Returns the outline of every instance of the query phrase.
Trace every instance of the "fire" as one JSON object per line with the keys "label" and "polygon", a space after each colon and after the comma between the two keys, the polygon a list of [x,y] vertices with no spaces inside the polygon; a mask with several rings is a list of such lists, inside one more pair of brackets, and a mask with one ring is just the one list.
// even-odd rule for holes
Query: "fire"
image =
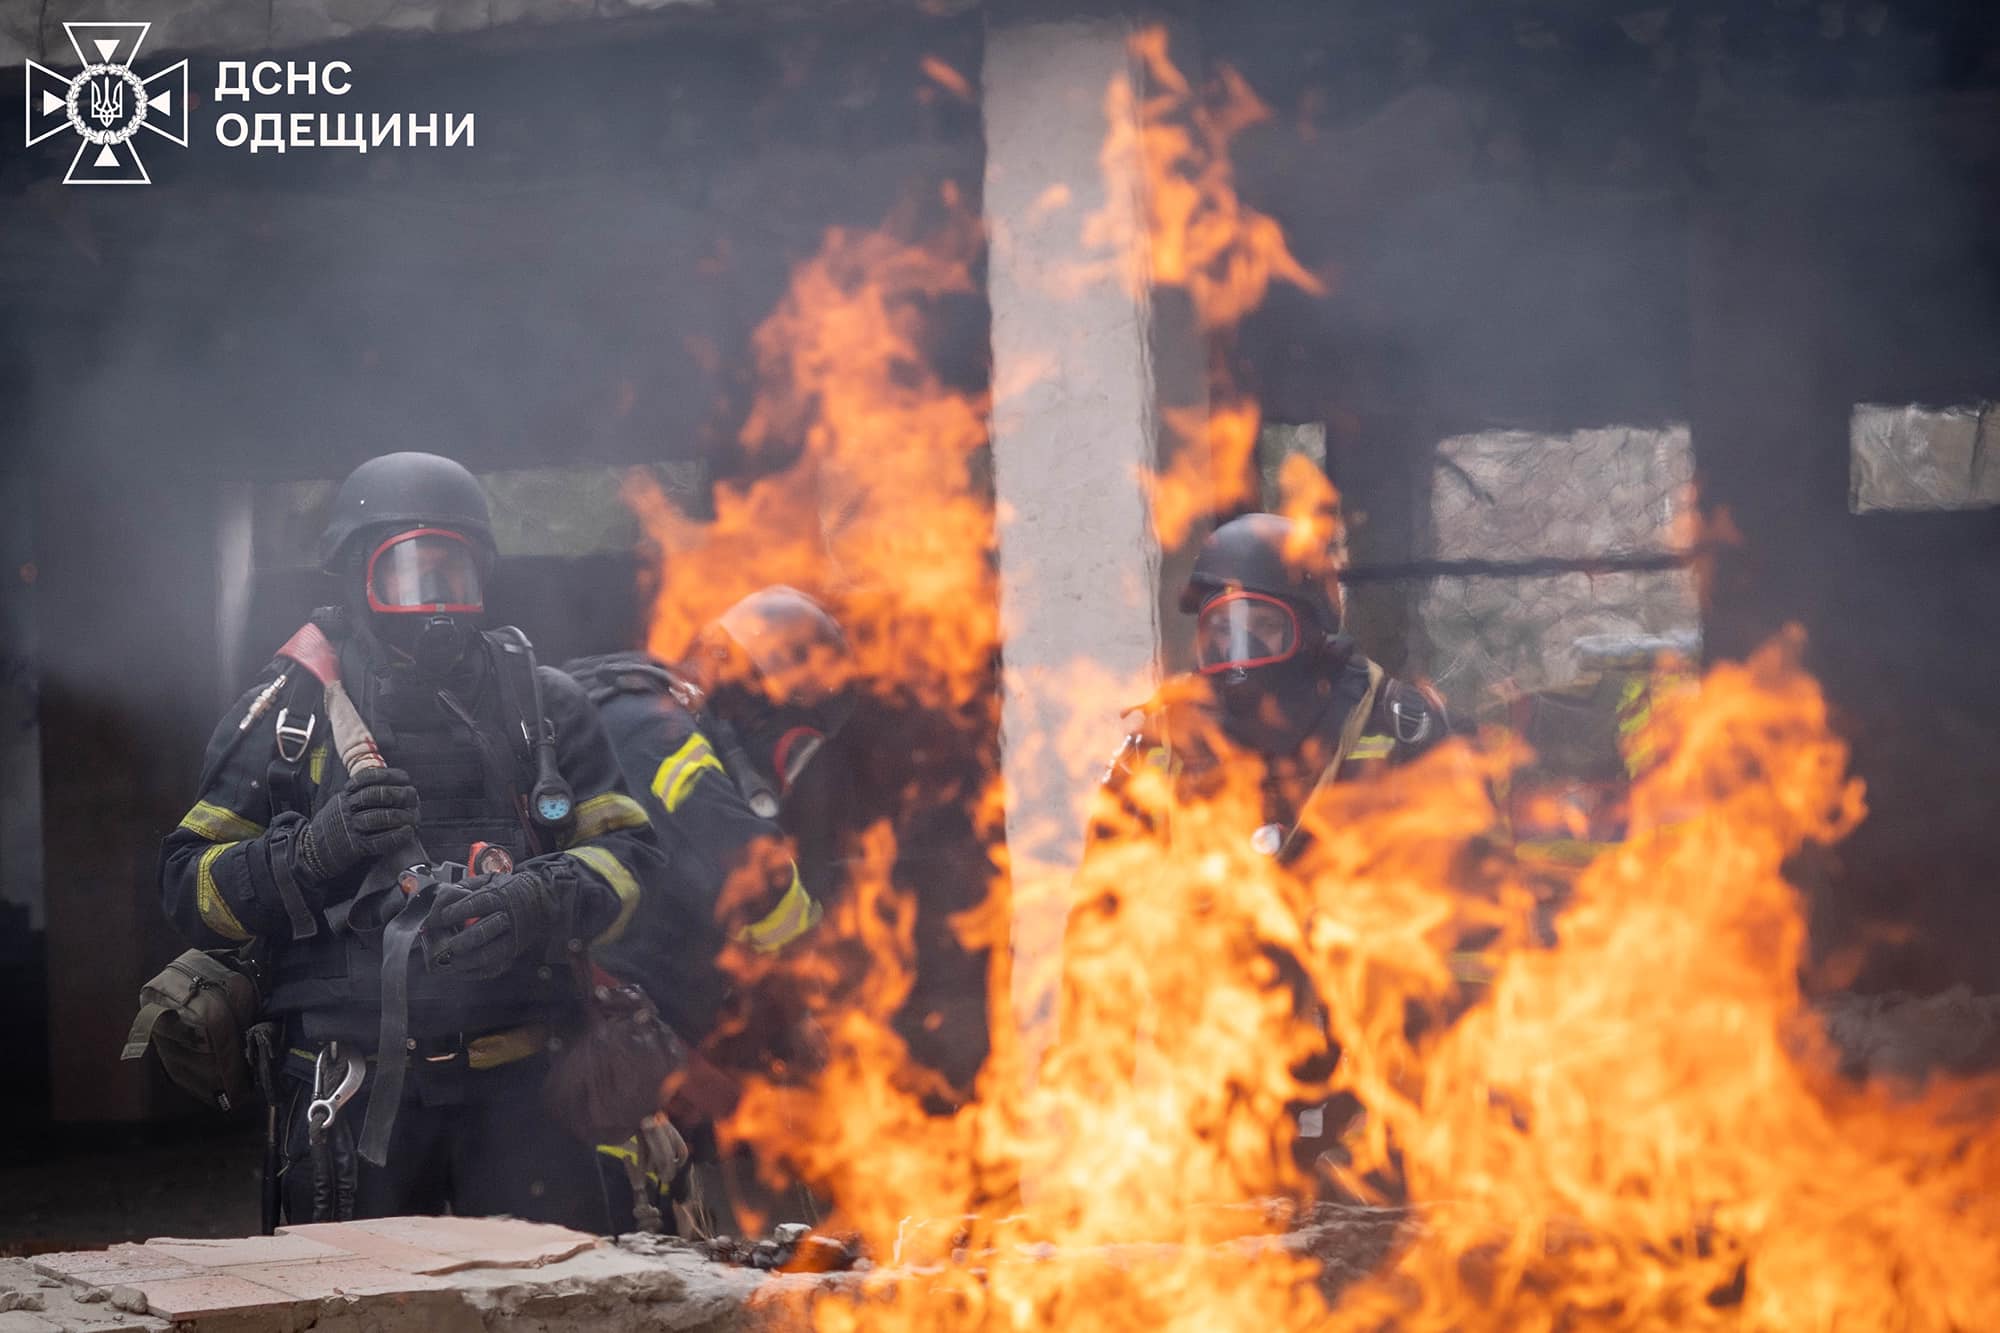
{"label": "fire", "polygon": [[[1183,291],[1204,336],[1223,339],[1261,304],[1273,283],[1286,283],[1314,296],[1326,294],[1326,282],[1295,259],[1277,222],[1242,201],[1235,184],[1229,145],[1241,132],[1270,118],[1270,111],[1235,70],[1222,65],[1210,86],[1197,87],[1170,61],[1166,31],[1153,25],[1134,32],[1129,44],[1135,70],[1110,81],[1103,104],[1108,133],[1099,159],[1111,201],[1086,220],[1082,242],[1100,257],[1075,276],[1080,283],[1116,277],[1149,303],[1156,287]],[[1260,410],[1232,381],[1220,358],[1210,360],[1207,408],[1167,413],[1159,468],[1139,480],[1149,499],[1155,533],[1166,548],[1181,546],[1207,516],[1253,501]]]}
{"label": "fire", "polygon": [[[1787,859],[1808,844],[1837,841],[1863,816],[1862,796],[1791,639],[1710,674],[1697,695],[1668,704],[1650,739],[1667,757],[1634,790],[1632,837],[1586,870],[1559,921],[1560,946],[1508,955],[1486,1000],[1428,1043],[1356,1034],[1348,1073],[1374,1116],[1361,1166],[1382,1164],[1395,1143],[1414,1198],[1441,1202],[1391,1275],[1351,1304],[1355,1317],[1413,1329],[1484,1327],[1976,1328],[2000,1319],[2000,1290],[1992,1281],[2000,1231],[2000,1153],[1983,1127],[1996,1089],[1939,1082],[1924,1091],[1846,1085],[1798,986],[1806,936],[1798,896],[1782,874]],[[1320,952],[1325,976],[1351,972],[1334,950]]]}
{"label": "fire", "polygon": [[1325,284],[1293,258],[1278,223],[1242,202],[1235,188],[1229,145],[1240,132],[1269,118],[1270,112],[1235,71],[1221,66],[1214,89],[1197,90],[1170,61],[1165,30],[1152,26],[1135,33],[1130,43],[1138,76],[1112,79],[1104,99],[1108,134],[1101,158],[1106,180],[1143,182],[1142,200],[1137,215],[1109,207],[1086,224],[1085,242],[1108,252],[1137,291],[1154,284],[1185,288],[1204,328],[1232,328],[1261,303],[1272,281],[1284,281],[1314,295],[1324,294]]}
{"label": "fire", "polygon": [[877,232],[830,231],[818,255],[795,270],[789,294],[752,340],[760,395],[739,439],[748,457],[771,468],[751,481],[717,486],[715,521],[701,524],[681,515],[643,473],[635,476],[626,493],[662,557],[647,646],[669,661],[681,654],[698,628],[747,593],[776,582],[823,594],[849,629],[861,675],[941,709],[973,705],[987,679],[997,631],[990,569],[993,513],[972,466],[987,438],[985,396],[944,385],[922,354],[924,319],[932,303],[976,293],[970,267],[979,250],[978,229],[948,190],[945,223],[917,241],[902,238],[914,225],[900,218]]}
{"label": "fire", "polygon": [[[812,1084],[753,1082],[724,1134],[821,1186],[882,1267],[811,1305],[816,1327],[1173,1330],[1545,1328],[2000,1328],[2000,1147],[1988,1131],[1996,1087],[1939,1080],[1920,1090],[1843,1083],[1798,982],[1806,932],[1787,858],[1846,835],[1865,809],[1819,695],[1787,640],[1658,707],[1644,741],[1660,758],[1631,793],[1631,837],[1580,874],[1546,944],[1536,922],[1549,911],[1496,838],[1495,786],[1525,757],[1501,737],[1456,743],[1375,783],[1331,790],[1307,814],[1305,853],[1281,868],[1245,836],[1262,821],[1259,772],[1228,757],[1197,783],[1145,766],[1123,793],[1076,812],[1093,830],[1063,948],[1060,1037],[1031,1071],[1014,1037],[1006,962],[987,976],[993,1052],[969,1097],[914,1062],[893,1025],[914,979],[914,905],[892,882],[899,823],[885,820],[857,838],[850,891],[832,910],[826,954],[863,958],[858,969],[808,961],[845,982],[823,1019],[833,1058]],[[755,338],[759,395],[741,443],[767,474],[718,494],[716,522],[694,525],[642,487],[633,496],[666,555],[652,643],[671,657],[700,622],[752,588],[779,580],[828,593],[855,640],[868,689],[990,735],[997,639],[993,506],[977,480],[987,403],[944,382],[921,352],[925,303],[973,291],[977,230],[960,218],[935,233],[833,231]],[[1275,279],[1317,291],[1270,222],[1234,200],[1224,149],[1255,101],[1225,76],[1223,110],[1190,111],[1191,92],[1152,35],[1136,47],[1153,87],[1135,140],[1106,146],[1148,160],[1147,276],[1185,285],[1210,329],[1239,320]],[[1293,1161],[1297,1109],[1340,1092],[1366,1107],[1347,1161],[1316,1165],[1363,1196],[1398,1181],[1418,1220],[1370,1280],[1332,1294],[1317,1261],[1278,1241],[1283,1201],[1309,1198],[1315,1181]],[[1000,783],[938,791],[912,781],[904,806],[962,805],[994,858],[986,901],[955,922],[964,940],[1004,961],[1011,915]],[[1255,445],[1255,407],[1215,393],[1204,421],[1225,481]],[[1162,533],[1187,533],[1223,495],[1170,469],[1150,490]],[[1286,511],[1337,538],[1337,499],[1316,471],[1296,460],[1283,477]],[[1072,717],[1131,703],[1129,686],[1076,663]],[[1491,984],[1469,990],[1452,959],[1469,938],[1484,939]],[[1010,737],[1054,756],[1104,750],[1109,737]],[[1316,996],[1343,1054],[1330,1072],[1304,1002]]]}

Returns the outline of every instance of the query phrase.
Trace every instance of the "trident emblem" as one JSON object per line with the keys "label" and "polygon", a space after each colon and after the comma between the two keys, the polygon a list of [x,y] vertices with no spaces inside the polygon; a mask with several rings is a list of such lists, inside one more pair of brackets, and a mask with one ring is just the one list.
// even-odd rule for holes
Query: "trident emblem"
{"label": "trident emblem", "polygon": [[150,180],[134,140],[145,130],[184,148],[188,142],[188,67],[185,59],[150,77],[141,77],[131,66],[153,24],[91,21],[63,24],[81,69],[68,76],[29,60],[25,85],[25,145],[31,146],[68,129],[81,140],[64,181],[68,184],[142,184]]}
{"label": "trident emblem", "polygon": [[91,83],[91,116],[101,126],[108,127],[123,115],[124,85],[121,80],[108,77]]}

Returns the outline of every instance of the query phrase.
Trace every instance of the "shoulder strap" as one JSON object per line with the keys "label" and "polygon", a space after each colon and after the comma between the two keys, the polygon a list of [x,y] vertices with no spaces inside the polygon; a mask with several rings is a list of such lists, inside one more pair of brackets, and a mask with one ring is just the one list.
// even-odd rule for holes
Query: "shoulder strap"
{"label": "shoulder strap", "polygon": [[511,790],[523,832],[533,855],[550,849],[547,829],[533,817],[532,806],[540,777],[537,744],[545,733],[553,744],[555,726],[551,718],[537,716],[533,703],[539,696],[534,675],[538,665],[530,641],[516,630],[511,634],[496,630],[482,632],[498,681],[502,711],[512,722],[507,743],[515,759]]}
{"label": "shoulder strap", "polygon": [[536,694],[532,677],[537,665],[533,650],[524,637],[506,637],[495,631],[482,631],[497,675],[503,712],[517,724],[509,728],[509,744],[520,764],[522,776],[518,791],[524,794],[533,787],[535,769],[534,740],[544,725],[553,725],[548,719],[535,717],[531,703]]}
{"label": "shoulder strap", "polygon": [[1378,664],[1371,661],[1367,662],[1368,682],[1362,698],[1350,711],[1341,728],[1334,753],[1299,808],[1299,815],[1286,835],[1276,854],[1280,860],[1289,851],[1303,823],[1303,815],[1324,788],[1334,781],[1371,717],[1375,700],[1386,674]]}
{"label": "shoulder strap", "polygon": [[1385,679],[1384,669],[1371,660],[1367,663],[1368,683],[1361,701],[1349,714],[1341,730],[1335,754],[1316,787],[1332,779],[1349,756],[1372,716],[1376,699]]}
{"label": "shoulder strap", "polygon": [[[314,677],[299,673],[283,691],[284,702],[274,720],[274,747],[264,781],[274,816],[289,811],[310,819],[316,809],[317,786],[306,764],[316,745],[330,750],[316,705],[302,709],[319,683]],[[319,927],[294,877],[290,856],[273,856],[272,871],[295,940],[316,936]]]}
{"label": "shoulder strap", "polygon": [[563,668],[583,686],[593,707],[600,707],[610,699],[622,694],[654,695],[671,693],[676,682],[674,674],[642,654],[616,653],[572,661]]}

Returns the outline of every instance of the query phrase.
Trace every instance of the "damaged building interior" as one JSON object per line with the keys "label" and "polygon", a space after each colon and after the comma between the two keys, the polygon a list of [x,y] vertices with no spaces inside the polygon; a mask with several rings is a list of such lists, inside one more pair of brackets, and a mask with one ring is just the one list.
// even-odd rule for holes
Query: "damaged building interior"
{"label": "damaged building interior", "polygon": [[[141,76],[187,59],[186,143],[145,140],[143,188],[65,185],[69,132],[0,153],[0,929],[0,1328],[533,1327],[1993,1329],[2000,1314],[2000,454],[1984,431],[2000,389],[2000,8],[1977,0],[1385,0],[1031,4],[1002,0],[159,0],[144,7],[0,0],[0,85],[36,108],[30,64],[87,83],[65,24],[145,19]],[[187,816],[213,726],[332,586],[315,551],[343,476],[401,449],[449,455],[481,480],[498,548],[485,614],[525,630],[545,664],[645,645],[669,660],[742,593],[794,583],[836,608],[859,664],[857,702],[783,805],[801,876],[831,886],[817,936],[825,1067],[752,1085],[717,1129],[729,1149],[811,1196],[814,1225],[687,1240],[410,1227],[257,1237],[264,1105],[215,1112],[123,1048],[142,985],[187,946],[161,908],[161,843]],[[1233,771],[1160,843],[1143,775],[1104,854],[1100,777],[1147,697],[1202,674],[1185,585],[1217,527],[1266,509],[1330,537],[1351,643],[1449,711],[1452,743],[1334,799],[1291,865],[1215,830],[1260,799]],[[231,145],[225,62],[339,63],[351,94],[258,97],[258,110],[466,116],[477,130],[453,146]],[[290,1287],[231,1266],[364,1264],[405,1276]],[[1333,1105],[1362,1107],[1319,1156],[1297,1149]],[[429,1268],[375,1254],[385,1237],[441,1261]]]}

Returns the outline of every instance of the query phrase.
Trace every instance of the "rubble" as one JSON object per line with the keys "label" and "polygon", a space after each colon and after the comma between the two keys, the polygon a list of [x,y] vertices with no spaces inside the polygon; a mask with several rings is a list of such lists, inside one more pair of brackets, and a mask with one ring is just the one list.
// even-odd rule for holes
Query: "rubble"
{"label": "rubble", "polygon": [[[858,1236],[820,1233],[803,1224],[794,1223],[777,1226],[770,1237],[754,1241],[725,1236],[689,1243],[689,1247],[712,1262],[766,1271],[819,1273],[849,1271],[872,1266]],[[658,1244],[682,1244],[669,1238],[624,1237],[621,1246],[653,1239]]]}
{"label": "rubble", "polygon": [[[521,1324],[548,1333],[661,1329],[684,1333],[771,1333],[809,1326],[815,1304],[911,1284],[920,1291],[949,1267],[982,1273],[1002,1256],[958,1249],[945,1260],[880,1268],[855,1238],[792,1226],[755,1241],[723,1237],[697,1242],[639,1233],[606,1240],[551,1226],[501,1219],[406,1217],[282,1228],[276,1236],[194,1241],[165,1238],[103,1249],[0,1261],[0,1333],[149,1333],[171,1327],[189,1333],[261,1330],[386,1333],[434,1329],[447,1333]],[[1302,1210],[1277,1203],[1256,1205],[1275,1232],[1200,1250],[1209,1262],[1238,1263],[1243,1252],[1274,1246],[1321,1261],[1327,1299],[1380,1263],[1410,1220],[1406,1210],[1323,1204]],[[1025,1258],[1080,1267],[1128,1267],[1186,1247],[1135,1244],[1088,1247],[1035,1246]]]}

